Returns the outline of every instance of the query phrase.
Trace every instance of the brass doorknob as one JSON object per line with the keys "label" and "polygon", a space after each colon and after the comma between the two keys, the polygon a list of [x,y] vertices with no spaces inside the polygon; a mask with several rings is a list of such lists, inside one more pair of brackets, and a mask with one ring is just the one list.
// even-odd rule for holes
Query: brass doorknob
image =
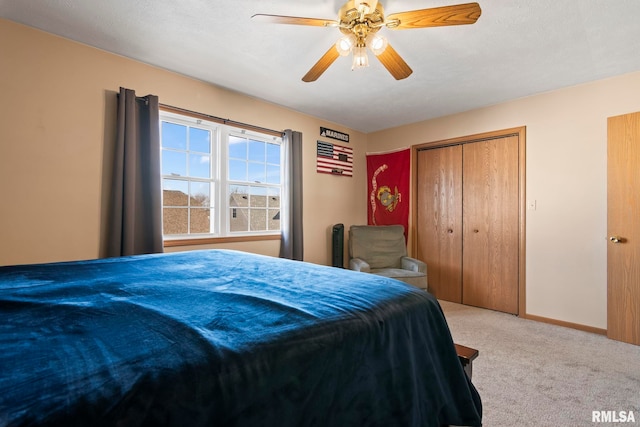
{"label": "brass doorknob", "polygon": [[608,238],[610,239],[609,240],[614,243],[622,243],[624,240],[625,239],[619,236],[612,236]]}

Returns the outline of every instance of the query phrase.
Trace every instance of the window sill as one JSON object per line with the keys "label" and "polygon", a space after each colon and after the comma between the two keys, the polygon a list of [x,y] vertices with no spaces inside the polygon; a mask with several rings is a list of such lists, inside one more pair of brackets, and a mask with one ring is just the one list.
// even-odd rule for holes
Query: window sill
{"label": "window sill", "polygon": [[254,235],[226,237],[191,238],[187,239],[164,240],[163,245],[165,247],[174,247],[185,246],[200,245],[215,244],[235,242],[263,241],[268,240],[281,240],[281,234],[277,234],[275,235]]}

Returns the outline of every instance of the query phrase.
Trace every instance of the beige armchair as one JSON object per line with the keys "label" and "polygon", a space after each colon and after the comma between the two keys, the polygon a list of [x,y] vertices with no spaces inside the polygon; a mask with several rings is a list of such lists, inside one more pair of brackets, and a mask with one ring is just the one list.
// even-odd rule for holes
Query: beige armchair
{"label": "beige armchair", "polygon": [[427,267],[424,262],[407,256],[407,252],[404,234],[404,227],[400,225],[376,226],[352,225],[349,231],[349,268],[353,270],[372,273],[387,277],[394,278],[423,289],[428,289],[427,272]]}

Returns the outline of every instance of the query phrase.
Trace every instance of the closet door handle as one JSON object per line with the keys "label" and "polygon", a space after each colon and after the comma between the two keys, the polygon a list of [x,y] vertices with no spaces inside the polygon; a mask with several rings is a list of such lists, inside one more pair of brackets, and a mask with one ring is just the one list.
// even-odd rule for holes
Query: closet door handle
{"label": "closet door handle", "polygon": [[479,233],[479,230],[477,229],[473,229],[473,233]]}
{"label": "closet door handle", "polygon": [[453,232],[453,229],[449,229],[446,231],[450,234],[454,233]]}

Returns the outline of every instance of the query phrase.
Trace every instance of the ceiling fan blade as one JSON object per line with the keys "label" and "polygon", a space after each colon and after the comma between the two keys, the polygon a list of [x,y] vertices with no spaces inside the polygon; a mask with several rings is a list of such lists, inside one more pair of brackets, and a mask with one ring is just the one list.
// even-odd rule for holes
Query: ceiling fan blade
{"label": "ceiling fan blade", "polygon": [[478,3],[463,4],[433,8],[402,12],[389,15],[386,19],[386,26],[391,29],[408,29],[429,27],[459,25],[471,24],[475,23],[481,14],[481,9]]}
{"label": "ceiling fan blade", "polygon": [[261,14],[256,14],[251,17],[251,19],[256,22],[262,22],[267,23],[282,24],[303,25],[312,26],[333,27],[338,26],[338,22],[334,20],[288,16]]}
{"label": "ceiling fan blade", "polygon": [[376,56],[382,64],[393,76],[396,80],[400,80],[406,78],[411,75],[413,71],[408,65],[393,48],[388,44],[384,51],[380,54]]}
{"label": "ceiling fan blade", "polygon": [[339,56],[340,56],[336,47],[333,44],[331,47],[317,62],[307,73],[302,79],[305,82],[312,82],[318,79]]}

